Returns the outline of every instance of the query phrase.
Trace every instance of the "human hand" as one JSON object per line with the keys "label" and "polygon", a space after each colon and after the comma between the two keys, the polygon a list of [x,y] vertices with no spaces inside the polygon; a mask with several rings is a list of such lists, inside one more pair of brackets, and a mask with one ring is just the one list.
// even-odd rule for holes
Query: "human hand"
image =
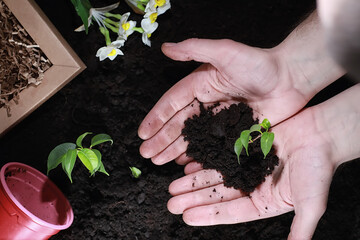
{"label": "human hand", "polygon": [[[304,75],[300,66],[300,60],[294,60],[293,55],[289,53],[289,44],[271,49],[259,49],[229,40],[210,40],[190,39],[175,45],[171,44],[164,44],[162,48],[164,54],[173,59],[183,61],[193,60],[205,63],[189,75],[177,83],[167,92],[162,97],[145,118],[139,128],[138,134],[144,141],[140,148],[141,155],[152,160],[156,164],[163,164],[175,158],[180,165],[190,161],[184,154],[187,144],[180,135],[186,119],[199,112],[198,108],[191,105],[196,103],[196,99],[208,105],[219,101],[223,106],[246,99],[249,106],[253,108],[255,114],[254,118],[262,119],[265,115],[273,125],[289,117],[301,109],[317,91],[321,90],[324,83],[311,82],[309,75]],[[322,79],[317,75],[315,79]],[[291,55],[291,60],[287,59]]]}
{"label": "human hand", "polygon": [[279,165],[270,176],[266,177],[266,181],[256,188],[250,197],[243,194],[238,190],[224,187],[220,174],[214,170],[203,170],[198,163],[190,162],[185,168],[186,176],[172,182],[168,190],[174,197],[169,200],[168,205],[169,211],[175,214],[183,214],[184,221],[190,225],[200,226],[222,224],[230,224],[251,221],[276,216],[294,210],[295,214],[288,239],[311,239],[320,218],[325,211],[331,180],[337,166],[346,161],[360,157],[360,144],[358,140],[360,135],[360,107],[358,103],[360,99],[360,84],[323,103],[307,109],[271,129],[275,134],[275,145],[279,159]]}

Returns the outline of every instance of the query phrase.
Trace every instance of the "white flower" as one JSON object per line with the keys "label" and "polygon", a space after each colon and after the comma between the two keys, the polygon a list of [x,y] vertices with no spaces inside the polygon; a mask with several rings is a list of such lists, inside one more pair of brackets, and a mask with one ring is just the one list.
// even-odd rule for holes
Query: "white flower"
{"label": "white flower", "polygon": [[[119,2],[105,7],[99,8],[90,8],[89,13],[88,23],[88,27],[91,25],[92,21],[93,17],[97,23],[100,27],[105,27],[105,26],[103,22],[106,17],[105,18],[105,13],[117,8],[119,6]],[[74,30],[77,32],[84,31],[85,29],[84,25],[82,25],[76,29]]]}
{"label": "white flower", "polygon": [[120,21],[119,25],[119,29],[118,34],[120,39],[121,38],[126,40],[128,36],[132,34],[134,31],[133,29],[136,25],[136,21],[127,21],[128,17],[130,16],[130,12],[123,14]]}
{"label": "white flower", "polygon": [[102,47],[97,51],[96,56],[97,57],[99,57],[100,61],[102,61],[107,58],[108,58],[111,60],[115,59],[117,55],[124,55],[122,51],[119,48],[123,46],[125,41],[126,40],[115,40],[117,41],[113,41],[110,45],[103,47]]}
{"label": "white flower", "polygon": [[147,12],[144,16],[144,18],[141,22],[141,26],[144,31],[142,34],[142,40],[145,45],[150,46],[151,46],[151,43],[149,39],[150,38],[152,33],[157,29],[158,25],[158,24],[156,21],[158,14],[157,12]]}
{"label": "white flower", "polygon": [[147,5],[145,9],[145,13],[149,12],[153,12],[155,11],[160,15],[164,13],[169,9],[170,9],[171,5],[170,4],[170,0],[150,0]]}

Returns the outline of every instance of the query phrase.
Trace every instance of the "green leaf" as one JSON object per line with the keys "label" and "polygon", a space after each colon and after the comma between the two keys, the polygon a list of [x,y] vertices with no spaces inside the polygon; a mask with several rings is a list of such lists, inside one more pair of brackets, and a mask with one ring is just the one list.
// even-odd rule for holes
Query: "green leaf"
{"label": "green leaf", "polygon": [[99,160],[93,150],[86,148],[85,148],[78,151],[78,156],[79,158],[88,170],[89,170],[91,174],[93,174],[95,169],[97,169],[100,163]]}
{"label": "green leaf", "polygon": [[113,141],[109,135],[105,134],[98,134],[94,136],[91,141],[91,144],[90,148],[94,147],[96,145],[106,142],[110,141],[112,145],[113,143]]}
{"label": "green leaf", "polygon": [[84,133],[78,137],[76,141],[76,145],[80,148],[84,148],[82,146],[82,142],[86,135],[87,136],[88,134],[92,134],[92,132],[86,132]]}
{"label": "green leaf", "polygon": [[271,125],[268,119],[265,118],[260,125],[267,131],[268,131],[271,126]]}
{"label": "green leaf", "polygon": [[240,140],[246,151],[247,155],[248,156],[249,156],[248,149],[248,145],[250,138],[250,130],[246,130],[242,131],[240,136]]}
{"label": "green leaf", "polygon": [[251,126],[250,130],[250,134],[251,133],[256,131],[261,132],[261,125],[259,124],[254,124],[256,125]]}
{"label": "green leaf", "polygon": [[109,174],[105,169],[103,164],[101,161],[100,166],[100,167],[98,171],[107,175],[108,177],[109,175]]}
{"label": "green leaf", "polygon": [[82,4],[85,8],[90,10],[90,8],[92,8],[91,4],[89,0],[81,0]]}
{"label": "green leaf", "polygon": [[234,152],[235,152],[237,156],[238,162],[240,165],[240,159],[239,157],[241,153],[243,146],[241,142],[241,140],[242,139],[238,138],[235,143],[234,146]]}
{"label": "green leaf", "polygon": [[48,175],[49,171],[55,168],[63,161],[62,157],[66,154],[68,150],[77,148],[75,147],[77,146],[73,143],[64,143],[55,147],[50,153],[48,157],[47,166],[47,173]]}
{"label": "green leaf", "polygon": [[65,171],[71,182],[72,184],[72,181],[71,174],[74,167],[77,155],[77,149],[69,149],[66,154],[65,153],[64,160],[62,162],[62,166],[64,171]]}
{"label": "green leaf", "polygon": [[270,132],[264,132],[261,137],[261,148],[264,155],[264,159],[265,159],[267,155],[270,151],[274,140],[274,133]]}
{"label": "green leaf", "polygon": [[129,167],[132,173],[132,174],[135,178],[139,178],[141,174],[141,170],[137,169],[139,168],[133,167]]}
{"label": "green leaf", "polygon": [[89,0],[71,0],[71,1],[74,6],[77,13],[80,17],[84,25],[85,31],[87,35],[88,33],[88,23],[89,13],[91,6]]}
{"label": "green leaf", "polygon": [[98,159],[100,164],[98,166],[95,170],[94,168],[94,172],[98,171],[101,166],[102,160],[102,155],[100,151],[96,149],[91,149],[95,154],[96,155]]}

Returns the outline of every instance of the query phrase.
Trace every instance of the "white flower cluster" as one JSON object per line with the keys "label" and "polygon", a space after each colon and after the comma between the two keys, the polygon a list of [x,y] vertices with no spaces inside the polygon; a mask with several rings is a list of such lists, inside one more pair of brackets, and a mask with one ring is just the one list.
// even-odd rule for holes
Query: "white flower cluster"
{"label": "white flower cluster", "polygon": [[[109,13],[110,11],[118,7],[119,3],[113,4],[109,6],[101,8],[91,8],[89,12],[88,27],[89,27],[94,19],[101,31],[105,38],[106,46],[102,47],[97,51],[96,56],[102,61],[107,58],[111,60],[115,59],[117,55],[124,55],[120,48],[124,46],[125,42],[132,33],[137,32],[142,33],[142,40],[144,44],[150,47],[151,43],[150,38],[153,32],[158,28],[158,24],[156,21],[158,16],[166,12],[171,7],[170,0],[127,0],[127,2],[137,13],[141,13],[145,16],[141,22],[141,27],[136,27],[136,21],[128,20],[130,15],[129,12],[122,15]],[[109,30],[117,34],[117,37],[115,41],[111,41],[110,37]],[[74,31],[81,31],[85,30],[84,24]],[[111,19],[116,19],[115,21]]]}

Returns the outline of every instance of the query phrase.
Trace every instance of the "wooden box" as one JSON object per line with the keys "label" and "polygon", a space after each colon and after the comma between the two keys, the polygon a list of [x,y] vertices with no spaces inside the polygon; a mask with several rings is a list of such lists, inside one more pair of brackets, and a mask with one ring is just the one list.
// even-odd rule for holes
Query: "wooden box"
{"label": "wooden box", "polygon": [[57,30],[45,15],[36,3],[32,0],[4,0],[5,3],[20,23],[44,53],[53,65],[45,72],[43,81],[40,85],[36,86],[31,85],[19,93],[20,98],[17,105],[14,101],[10,101],[11,115],[9,118],[5,107],[0,109],[0,137],[8,130],[26,117],[48,99],[63,87],[71,80],[86,68],[84,64]]}

